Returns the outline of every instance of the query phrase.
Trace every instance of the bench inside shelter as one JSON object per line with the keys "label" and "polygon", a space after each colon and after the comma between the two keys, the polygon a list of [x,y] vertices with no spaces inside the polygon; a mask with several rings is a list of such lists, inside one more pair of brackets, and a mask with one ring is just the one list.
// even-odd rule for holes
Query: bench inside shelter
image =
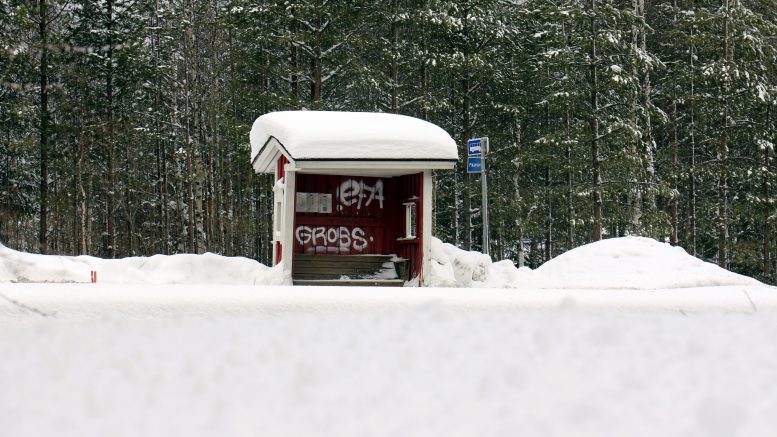
{"label": "bench inside shelter", "polygon": [[294,254],[292,274],[294,285],[353,285],[376,286],[403,286],[408,279],[408,260],[391,255],[337,255],[315,254],[299,254]]}

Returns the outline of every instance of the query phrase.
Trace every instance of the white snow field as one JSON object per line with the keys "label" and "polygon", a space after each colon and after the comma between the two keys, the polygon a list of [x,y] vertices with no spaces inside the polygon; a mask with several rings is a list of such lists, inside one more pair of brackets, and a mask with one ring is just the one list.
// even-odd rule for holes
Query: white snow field
{"label": "white snow field", "polygon": [[[595,308],[564,301],[553,310],[509,307],[453,306],[439,299],[368,308],[340,306],[332,299],[341,289],[310,288],[305,291],[318,305],[248,305],[249,310],[230,312],[218,306],[208,314],[204,304],[191,316],[147,300],[145,310],[135,314],[103,308],[100,315],[89,313],[83,319],[63,318],[53,309],[32,306],[27,319],[0,318],[0,422],[3,436],[313,436],[495,436],[518,435],[557,436],[774,436],[777,429],[777,313],[773,309],[736,313],[708,310],[693,313]],[[447,290],[459,293],[530,293],[526,291]],[[222,301],[232,300],[232,290],[210,287],[211,294],[222,294]],[[87,285],[65,285],[76,300]],[[129,288],[119,287],[124,300],[139,299]],[[271,293],[291,292],[291,287],[276,287]],[[106,284],[95,293],[113,294]]]}
{"label": "white snow field", "polygon": [[[435,242],[430,283],[464,288],[355,288],[286,286],[279,268],[271,269],[247,259],[230,259],[214,255],[137,258],[111,261],[85,257],[41,257],[0,248],[0,356],[0,436],[387,436],[697,436],[702,437],[775,436],[777,419],[777,289],[697,260],[678,250],[649,239],[629,238],[600,242],[571,251],[535,270],[513,268],[510,262],[491,263],[484,256]],[[90,270],[98,270],[98,283],[88,283]]]}

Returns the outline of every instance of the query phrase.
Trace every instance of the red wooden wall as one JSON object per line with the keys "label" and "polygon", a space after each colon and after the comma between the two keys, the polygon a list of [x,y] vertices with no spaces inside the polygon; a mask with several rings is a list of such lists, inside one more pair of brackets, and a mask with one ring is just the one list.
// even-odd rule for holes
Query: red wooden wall
{"label": "red wooden wall", "polygon": [[[276,175],[276,181],[282,179],[285,175],[285,165],[289,162],[287,158],[282,154],[277,160]],[[275,256],[274,265],[279,263],[282,259],[282,244],[279,242],[275,242]],[[273,231],[274,234],[274,228]]]}
{"label": "red wooden wall", "polygon": [[[421,238],[424,216],[422,204],[423,173],[397,177],[372,177],[302,174],[297,174],[295,200],[294,253],[354,255],[361,254],[394,254],[410,260],[411,277],[421,274],[422,258]],[[314,193],[318,195],[331,194],[331,213],[298,211],[297,193]],[[409,201],[417,202],[417,220],[415,233],[416,239],[405,240],[405,208],[403,204]]]}
{"label": "red wooden wall", "polygon": [[[406,240],[402,239],[397,241],[397,255],[410,260],[410,278],[421,275],[422,271],[423,258],[422,245],[422,237],[423,223],[425,219],[425,213],[423,209],[423,173],[416,173],[418,174],[406,175],[399,178],[400,195],[401,203],[406,203],[411,201],[416,203],[417,216],[415,234],[416,238],[411,240]],[[405,216],[403,207],[402,214],[400,221],[402,234],[404,233],[406,216]]]}
{"label": "red wooden wall", "polygon": [[[395,178],[383,178],[298,174],[296,184],[296,193],[331,194],[331,213],[295,212],[295,236],[295,253],[321,253],[350,255],[357,254],[376,254],[389,253],[392,237],[395,233],[393,228],[398,212],[396,199],[397,189]],[[295,211],[299,208],[295,194]]]}

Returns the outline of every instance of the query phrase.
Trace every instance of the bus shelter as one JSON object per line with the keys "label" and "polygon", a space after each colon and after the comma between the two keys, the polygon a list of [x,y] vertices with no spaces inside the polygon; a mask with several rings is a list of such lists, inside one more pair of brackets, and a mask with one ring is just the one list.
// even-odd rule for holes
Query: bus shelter
{"label": "bus shelter", "polygon": [[432,170],[453,169],[458,159],[455,141],[440,127],[419,119],[395,114],[315,111],[288,111],[264,114],[254,122],[250,135],[253,169],[259,173],[275,173],[273,226],[274,264],[282,263],[296,285],[320,284],[421,285],[430,260],[432,196]]}

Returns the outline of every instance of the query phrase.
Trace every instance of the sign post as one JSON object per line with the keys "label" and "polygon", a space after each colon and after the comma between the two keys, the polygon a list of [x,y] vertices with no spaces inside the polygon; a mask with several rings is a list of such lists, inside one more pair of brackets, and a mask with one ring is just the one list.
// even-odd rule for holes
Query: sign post
{"label": "sign post", "polygon": [[485,158],[489,148],[489,141],[488,137],[470,139],[467,144],[468,150],[467,173],[480,173],[481,177],[482,191],[482,198],[481,213],[483,222],[482,227],[482,253],[489,255],[489,233],[488,200],[487,175]]}

